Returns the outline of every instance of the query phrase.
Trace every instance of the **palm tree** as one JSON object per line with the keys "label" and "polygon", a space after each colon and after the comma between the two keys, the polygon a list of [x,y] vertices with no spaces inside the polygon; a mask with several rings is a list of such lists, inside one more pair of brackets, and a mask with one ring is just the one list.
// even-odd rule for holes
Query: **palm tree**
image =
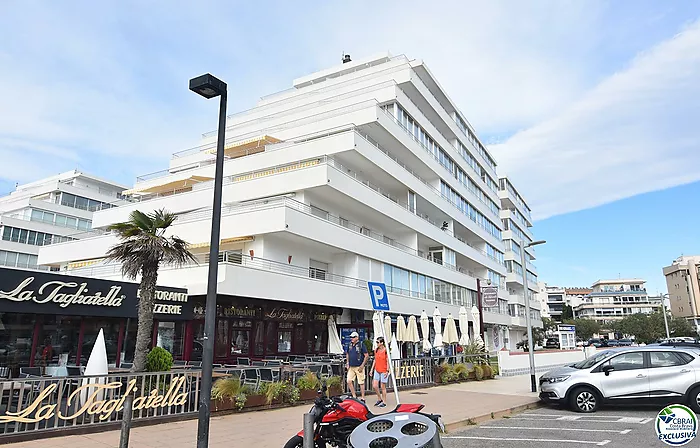
{"label": "palm tree", "polygon": [[108,229],[117,232],[122,241],[108,250],[107,261],[119,261],[122,265],[122,273],[124,277],[135,279],[139,274],[141,275],[136,344],[132,372],[140,372],[145,369],[146,359],[151,343],[154,303],[159,267],[161,263],[180,266],[190,261],[195,261],[195,257],[189,252],[187,242],[175,236],[164,237],[165,232],[178,217],[163,209],[148,214],[136,210],[132,212],[128,221],[111,225]]}

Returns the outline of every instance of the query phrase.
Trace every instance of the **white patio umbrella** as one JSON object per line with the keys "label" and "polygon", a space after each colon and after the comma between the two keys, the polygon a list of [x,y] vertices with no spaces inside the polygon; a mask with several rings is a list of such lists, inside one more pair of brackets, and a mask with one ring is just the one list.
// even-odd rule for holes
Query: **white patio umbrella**
{"label": "white patio umbrella", "polygon": [[471,310],[474,332],[474,342],[482,346],[485,344],[481,336],[480,318],[479,320],[480,314],[478,308],[474,305]]}
{"label": "white patio umbrella", "polygon": [[[412,315],[409,318],[408,323],[404,337],[404,341],[414,343],[420,342],[420,338],[419,336],[416,317]],[[426,316],[426,324],[427,322],[427,314]]]}
{"label": "white patio umbrella", "polygon": [[[96,378],[84,378],[82,381],[82,387],[91,384],[98,384],[102,385],[107,383],[108,367],[108,363],[106,347],[104,336],[103,329],[100,329],[89,357],[86,366],[84,373],[85,376],[89,376],[104,375]],[[87,387],[80,392],[80,402],[84,405],[97,388],[95,387]],[[93,400],[98,401],[103,400],[105,391],[100,389]]]}
{"label": "white patio umbrella", "polygon": [[429,319],[424,309],[421,314],[420,320],[421,332],[423,340],[423,351],[428,352],[431,350],[432,346],[429,340]]}
{"label": "white patio umbrella", "polygon": [[328,354],[341,354],[344,352],[338,333],[334,317],[330,316],[328,320]]}
{"label": "white patio umbrella", "polygon": [[459,339],[456,326],[455,321],[451,313],[449,313],[446,319],[444,335],[443,336],[443,342],[447,344],[455,344],[459,342]]}
{"label": "white patio umbrella", "polygon": [[379,313],[375,312],[373,316],[373,336],[372,340],[373,348],[375,351],[377,346],[376,341],[377,337],[382,335],[382,324]]}
{"label": "white patio umbrella", "polygon": [[437,349],[443,347],[442,324],[442,320],[441,313],[436,305],[433,315],[433,324],[435,335],[433,343],[433,347]]}
{"label": "white patio umbrella", "polygon": [[464,346],[469,344],[468,325],[468,314],[466,308],[462,306],[459,312],[459,328],[461,335],[459,340],[459,344]]}
{"label": "white patio umbrella", "polygon": [[391,340],[390,347],[390,353],[391,359],[400,359],[401,357],[401,353],[396,339],[396,335],[393,335]]}
{"label": "white patio umbrella", "polygon": [[388,345],[391,342],[392,338],[392,325],[391,318],[389,315],[385,315],[384,320],[384,329],[386,337],[386,341],[384,342]]}
{"label": "white patio umbrella", "polygon": [[396,334],[395,336],[398,342],[404,342],[408,341],[407,337],[406,336],[407,328],[403,316],[399,315],[397,318],[397,329]]}

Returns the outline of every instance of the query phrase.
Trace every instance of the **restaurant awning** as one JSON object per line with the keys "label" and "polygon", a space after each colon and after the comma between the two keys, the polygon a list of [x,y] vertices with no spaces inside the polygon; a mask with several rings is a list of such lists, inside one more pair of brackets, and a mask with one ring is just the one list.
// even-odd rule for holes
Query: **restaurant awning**
{"label": "restaurant awning", "polygon": [[178,190],[191,189],[195,184],[212,180],[214,178],[202,176],[193,175],[183,179],[173,180],[163,184],[154,185],[152,184],[134,188],[121,193],[125,195],[137,194],[154,194],[178,191]]}
{"label": "restaurant awning", "polygon": [[[220,245],[229,243],[250,242],[255,240],[254,236],[245,236],[243,237],[236,237],[224,239],[220,240]],[[192,249],[208,247],[210,246],[210,242],[201,242],[203,243],[189,244],[187,249]]]}
{"label": "restaurant awning", "polygon": [[[224,147],[224,153],[227,157],[234,158],[240,157],[264,151],[265,145],[282,142],[278,139],[267,135],[263,135],[256,137],[238,141]],[[203,152],[207,154],[216,154],[216,148],[212,148]]]}

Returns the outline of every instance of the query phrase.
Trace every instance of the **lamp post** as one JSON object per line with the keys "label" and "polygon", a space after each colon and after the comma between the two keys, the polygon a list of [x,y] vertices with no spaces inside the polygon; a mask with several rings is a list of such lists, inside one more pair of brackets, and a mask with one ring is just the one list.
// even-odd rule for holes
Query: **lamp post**
{"label": "lamp post", "polygon": [[665,301],[668,296],[670,300],[670,296],[667,292],[667,294],[662,294],[661,297],[662,312],[663,312],[665,328],[667,339],[667,340],[670,339],[670,335],[667,317],[667,314]]}
{"label": "lamp post", "polygon": [[212,385],[213,365],[213,354],[217,293],[218,257],[220,237],[220,221],[221,215],[225,134],[227,99],[227,84],[208,73],[189,80],[189,89],[208,99],[220,97],[219,118],[216,156],[210,250],[203,342],[202,369],[202,389],[200,395],[199,404],[197,440],[197,448],[208,448],[210,411],[210,402]]}
{"label": "lamp post", "polygon": [[531,312],[528,287],[527,274],[527,269],[525,249],[527,248],[546,243],[546,241],[542,240],[534,241],[527,244],[521,239],[521,260],[523,283],[525,304],[526,306],[526,319],[529,357],[531,384],[531,392],[537,392],[537,384],[535,371],[534,352],[534,344],[532,331]]}

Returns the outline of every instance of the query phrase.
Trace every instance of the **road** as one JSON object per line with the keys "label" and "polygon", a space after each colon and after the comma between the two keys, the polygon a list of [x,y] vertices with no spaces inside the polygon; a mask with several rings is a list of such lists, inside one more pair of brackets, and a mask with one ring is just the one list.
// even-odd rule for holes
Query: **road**
{"label": "road", "polygon": [[[593,414],[581,414],[558,408],[542,408],[526,412],[507,418],[489,421],[444,435],[442,439],[445,448],[459,448],[463,447],[476,448],[547,448],[601,446],[608,448],[619,448],[638,447],[651,448],[668,446],[657,440],[654,427],[656,416],[663,406],[647,407],[618,407],[606,408]],[[687,446],[698,446],[694,440]]]}

